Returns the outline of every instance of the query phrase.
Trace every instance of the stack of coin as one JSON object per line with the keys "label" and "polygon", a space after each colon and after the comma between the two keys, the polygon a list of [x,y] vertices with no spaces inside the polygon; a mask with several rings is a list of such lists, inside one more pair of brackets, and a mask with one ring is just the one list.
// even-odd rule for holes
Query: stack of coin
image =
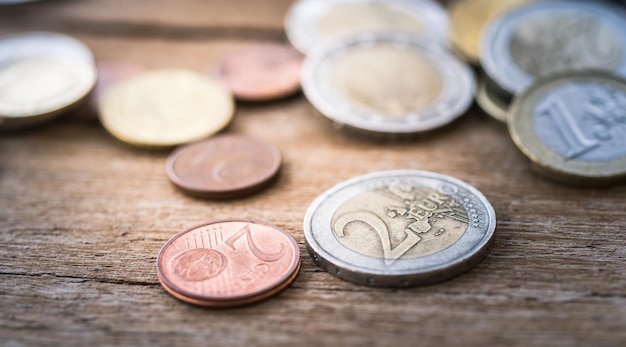
{"label": "stack of coin", "polygon": [[494,18],[484,31],[480,48],[480,62],[485,74],[486,82],[479,87],[479,103],[487,113],[502,121],[506,121],[501,115],[508,110],[506,106],[511,99],[525,90],[538,78],[563,71],[595,69],[603,69],[623,76],[626,75],[626,18],[623,11],[610,3],[602,1],[562,1],[528,3],[514,7]]}
{"label": "stack of coin", "polygon": [[428,284],[445,280],[468,270],[480,262],[492,241],[496,225],[495,212],[488,200],[476,189],[464,182],[448,176],[424,171],[384,171],[353,178],[333,187],[318,197],[307,210],[304,222],[304,232],[308,251],[319,266],[340,278],[364,285],[386,287],[404,287]]}
{"label": "stack of coin", "polygon": [[364,0],[324,1],[300,0],[293,5],[289,12],[285,23],[288,37],[294,46],[307,54],[302,75],[302,85],[305,96],[320,113],[345,128],[368,134],[400,136],[425,132],[446,125],[465,113],[472,103],[475,87],[475,81],[471,69],[447,49],[446,39],[448,27],[447,15],[441,6],[432,1],[424,0],[415,1],[403,0],[384,1],[378,0]]}
{"label": "stack of coin", "polygon": [[144,72],[118,83],[105,92],[101,99],[99,110],[101,123],[114,137],[129,144],[149,148],[169,148],[178,145],[200,140],[216,133],[224,128],[231,122],[235,109],[232,95],[222,84],[193,71],[178,69],[170,69]]}
{"label": "stack of coin", "polygon": [[13,35],[0,38],[0,129],[10,130],[27,128],[47,121],[78,105],[87,98],[96,83],[96,70],[93,56],[89,48],[76,39],[61,34],[49,32],[33,32]]}
{"label": "stack of coin", "polygon": [[178,299],[197,305],[213,307],[228,307],[244,305],[259,301],[274,295],[286,288],[296,277],[300,268],[300,253],[298,245],[291,235],[275,226],[262,222],[243,220],[224,220],[206,223],[183,231],[174,236],[162,247],[157,257],[157,275],[164,289]]}

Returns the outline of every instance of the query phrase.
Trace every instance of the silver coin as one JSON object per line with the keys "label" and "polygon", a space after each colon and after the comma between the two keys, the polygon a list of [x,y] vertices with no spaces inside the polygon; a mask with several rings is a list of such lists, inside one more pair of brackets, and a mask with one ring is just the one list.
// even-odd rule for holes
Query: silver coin
{"label": "silver coin", "polygon": [[596,71],[585,71],[576,73],[568,72],[539,79],[529,88],[514,100],[508,120],[511,136],[518,147],[535,165],[535,169],[549,177],[568,183],[595,185],[611,184],[626,179],[626,80],[609,74]]}
{"label": "silver coin", "polygon": [[493,22],[485,31],[481,47],[481,64],[490,78],[511,95],[517,94],[532,84],[535,78],[559,71],[575,69],[606,69],[626,77],[626,18],[623,10],[616,6],[602,1],[548,1],[530,4],[514,9]]}
{"label": "silver coin", "polygon": [[379,172],[353,178],[335,186],[318,197],[308,209],[304,221],[304,232],[308,251],[319,266],[340,278],[364,285],[388,287],[402,287],[429,284],[450,278],[470,269],[481,261],[493,238],[496,222],[494,209],[486,198],[477,190],[466,183],[451,177],[429,172],[408,170]]}
{"label": "silver coin", "polygon": [[93,56],[88,48],[78,40],[65,35],[48,32],[29,32],[0,38],[0,118],[4,118],[2,128],[16,128],[46,120],[72,107],[85,98],[95,85],[97,75]]}
{"label": "silver coin", "polygon": [[293,46],[305,54],[314,47],[324,41],[338,36],[354,34],[365,31],[381,30],[401,30],[416,35],[423,36],[443,44],[447,42],[448,20],[446,12],[439,4],[429,0],[301,0],[294,3],[289,10],[285,20],[286,33]]}
{"label": "silver coin", "polygon": [[304,94],[317,110],[335,122],[372,133],[395,134],[416,133],[434,129],[449,123],[464,113],[472,103],[475,86],[474,76],[469,67],[445,49],[410,35],[397,32],[371,32],[338,39],[318,47],[307,56],[303,65],[302,86]]}

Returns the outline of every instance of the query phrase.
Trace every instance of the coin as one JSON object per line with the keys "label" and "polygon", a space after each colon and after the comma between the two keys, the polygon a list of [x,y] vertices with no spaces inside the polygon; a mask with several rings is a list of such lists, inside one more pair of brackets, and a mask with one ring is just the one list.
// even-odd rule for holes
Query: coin
{"label": "coin", "polygon": [[491,24],[485,31],[481,48],[481,63],[488,76],[499,86],[511,95],[517,94],[532,84],[534,78],[563,70],[582,69],[602,69],[626,76],[626,18],[618,7],[605,2],[591,1],[549,1],[534,3],[519,7],[505,14]]}
{"label": "coin", "polygon": [[166,163],[166,172],[171,182],[186,193],[202,197],[221,199],[239,197],[251,194],[267,186],[278,173],[281,165],[281,155],[279,150],[272,144],[241,135],[228,134],[216,136],[209,139],[184,146],[171,153]]}
{"label": "coin", "polygon": [[308,251],[319,266],[337,277],[363,285],[387,287],[403,287],[428,284],[445,280],[468,270],[480,262],[492,240],[496,224],[495,213],[490,203],[479,191],[466,183],[451,177],[430,172],[405,170],[377,172],[353,178],[338,184],[320,195],[307,210],[304,221],[304,232]]}
{"label": "coin", "polygon": [[90,50],[81,42],[69,36],[50,32],[28,32],[0,38],[0,116],[3,120],[1,128],[8,130],[25,128],[45,122],[78,105],[86,98],[96,82],[96,72],[93,57]]}
{"label": "coin", "polygon": [[437,3],[427,0],[301,0],[294,3],[289,10],[285,22],[286,33],[291,44],[302,52],[307,53],[315,46],[324,41],[341,36],[359,33],[365,31],[388,30],[393,29],[428,38],[438,42],[445,43],[448,29],[448,19],[445,10]]}
{"label": "coin", "polygon": [[450,42],[452,47],[470,63],[475,65],[479,65],[480,39],[483,31],[485,27],[492,19],[496,18],[502,13],[518,5],[529,2],[531,0],[462,0],[453,3],[449,8],[450,22]]}
{"label": "coin", "polygon": [[106,90],[116,83],[134,76],[144,71],[145,69],[143,65],[126,61],[120,61],[110,60],[108,61],[98,61],[96,65],[98,76],[98,80],[93,91],[91,98],[92,107],[96,110],[102,96]]}
{"label": "coin", "polygon": [[288,46],[275,43],[259,43],[248,46],[225,57],[219,64],[217,74],[220,80],[224,83],[237,99],[248,101],[260,101],[280,98],[294,93],[300,89],[300,73],[303,57],[300,53]]}
{"label": "coin", "polygon": [[300,266],[300,254],[298,245],[291,235],[275,226],[263,222],[234,219],[210,222],[184,230],[173,237],[162,247],[157,257],[157,274],[160,282],[166,291],[178,299],[197,305],[216,307],[228,307],[244,305],[259,301],[274,295],[287,287],[297,276]]}
{"label": "coin", "polygon": [[415,37],[396,32],[377,32],[357,35],[330,42],[308,54],[303,67],[303,90],[306,97],[323,115],[340,124],[373,133],[402,134],[422,132],[445,125],[462,115],[472,103],[475,83],[473,74],[469,67],[444,49]]}
{"label": "coin", "polygon": [[482,75],[479,79],[476,97],[476,102],[481,109],[488,115],[497,120],[503,123],[507,123],[507,114],[510,103],[510,99],[500,95],[492,86],[493,82],[490,81],[487,76]]}
{"label": "coin", "polygon": [[537,170],[548,177],[567,183],[594,185],[611,184],[626,179],[626,80],[596,71],[575,72],[570,72],[541,79],[514,100],[508,120],[510,134],[518,148],[534,163]]}
{"label": "coin", "polygon": [[229,124],[232,119],[234,111],[234,102],[231,94],[221,84],[195,72],[181,69],[167,69],[145,72],[125,80],[113,86],[103,94],[99,109],[101,123],[112,135],[122,141],[133,145],[158,148],[166,148],[203,139],[221,130]]}

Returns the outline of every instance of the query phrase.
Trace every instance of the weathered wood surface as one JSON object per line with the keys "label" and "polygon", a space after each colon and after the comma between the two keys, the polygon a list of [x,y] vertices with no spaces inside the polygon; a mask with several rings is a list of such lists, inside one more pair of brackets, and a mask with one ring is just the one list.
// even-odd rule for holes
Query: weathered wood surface
{"label": "weathered wood surface", "polygon": [[[303,96],[299,95],[276,103],[239,105],[233,125],[226,131],[251,135],[275,143],[284,154],[284,169],[278,183],[254,197],[224,203],[192,199],[174,190],[164,174],[165,153],[140,152],[117,142],[83,111],[32,131],[0,135],[0,346],[55,345],[431,345],[485,345],[626,346],[626,187],[587,189],[559,185],[535,175],[509,139],[506,129],[474,109],[447,128],[415,141],[384,143],[347,136],[315,112]],[[308,204],[325,189],[352,176],[386,169],[422,169],[453,175],[477,187],[490,199],[499,217],[495,243],[485,260],[474,270],[441,284],[402,290],[368,288],[342,281],[319,269],[305,252],[302,222]],[[290,1],[124,1],[120,0],[68,1],[57,0],[0,8],[0,34],[31,30],[51,30],[72,34],[89,44],[98,59],[132,60],[150,67],[184,67],[207,72],[221,55],[249,40],[285,40],[281,22]],[[210,219],[242,217],[267,221],[284,228],[296,238],[302,251],[302,271],[294,283],[277,297],[248,307],[219,310],[197,308],[174,299],[159,286],[155,270],[156,252],[175,232]]]}

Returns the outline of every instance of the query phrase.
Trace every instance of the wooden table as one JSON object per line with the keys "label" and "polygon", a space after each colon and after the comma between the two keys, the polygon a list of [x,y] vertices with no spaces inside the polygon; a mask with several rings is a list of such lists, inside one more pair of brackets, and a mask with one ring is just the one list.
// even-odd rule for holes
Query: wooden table
{"label": "wooden table", "polygon": [[[277,144],[284,156],[284,169],[278,183],[258,195],[225,203],[191,198],[177,191],[164,176],[166,154],[136,150],[111,138],[88,112],[82,111],[31,131],[0,134],[0,346],[54,345],[266,345],[270,346],[429,345],[478,345],[626,346],[626,187],[587,189],[556,184],[535,174],[509,138],[506,128],[473,109],[452,125],[420,139],[397,142],[381,142],[347,135],[317,113],[302,95],[276,102],[239,105],[234,122],[227,132],[251,135]],[[302,222],[307,206],[319,194],[340,181],[369,172],[390,169],[422,169],[452,175],[481,189],[495,207],[498,221],[494,245],[484,261],[473,270],[444,283],[411,289],[380,289],[354,285],[317,268],[305,250]],[[56,0],[0,7],[0,34],[43,29],[70,34],[89,44],[98,60],[120,60],[143,64],[149,68],[184,67],[207,73],[221,56],[253,40],[285,41],[282,20],[291,1],[92,0],[86,1]],[[219,310],[202,308],[183,303],[166,293],[158,283],[154,261],[161,246],[178,231],[205,221],[232,217],[264,220],[287,230],[298,240],[302,253],[302,270],[293,285],[276,297],[251,306]]]}

